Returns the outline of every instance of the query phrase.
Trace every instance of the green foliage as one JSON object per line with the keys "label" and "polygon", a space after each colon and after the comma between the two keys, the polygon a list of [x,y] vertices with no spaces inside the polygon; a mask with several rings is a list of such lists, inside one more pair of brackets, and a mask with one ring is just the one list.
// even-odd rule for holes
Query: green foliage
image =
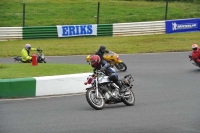
{"label": "green foliage", "polygon": [[5,69],[6,67],[6,65],[2,64],[0,64],[0,69]]}
{"label": "green foliage", "polygon": [[163,1],[176,2],[186,2],[195,3],[199,1],[200,0],[145,0],[148,1]]}
{"label": "green foliage", "polygon": [[[71,0],[35,0],[1,0],[0,5],[1,8],[0,13],[0,27],[7,26],[22,26],[23,14],[23,2],[25,5],[25,26],[53,26],[58,25],[81,24],[92,24],[96,23],[96,18],[93,16],[97,16],[97,10],[98,2],[100,2],[100,8],[99,23],[102,24],[120,23],[127,22],[132,22],[153,21],[164,20],[166,4],[164,0],[149,1],[137,0],[128,1],[126,0],[75,0],[77,1]],[[186,3],[182,1],[173,1],[173,2],[169,0],[168,19],[200,18],[200,5],[196,4],[199,0],[191,0]]]}
{"label": "green foliage", "polygon": [[150,52],[154,52],[177,51],[185,51],[190,50],[190,45],[194,43],[199,43],[200,41],[200,32],[193,32],[189,33],[169,34],[154,35],[138,36],[111,37],[93,37],[66,38],[46,39],[24,40],[7,41],[3,42],[0,41],[0,49],[4,49],[0,51],[0,57],[8,57],[19,56],[24,44],[29,43],[35,48],[40,47],[43,51],[44,54],[50,56],[55,56],[78,55],[85,55],[94,53],[99,47],[102,44],[106,45],[108,49],[110,49],[120,54],[146,53]]}

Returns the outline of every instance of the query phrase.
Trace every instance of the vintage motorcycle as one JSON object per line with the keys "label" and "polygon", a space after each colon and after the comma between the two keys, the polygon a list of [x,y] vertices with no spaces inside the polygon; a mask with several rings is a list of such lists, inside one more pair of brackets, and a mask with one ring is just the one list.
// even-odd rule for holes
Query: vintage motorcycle
{"label": "vintage motorcycle", "polygon": [[[42,50],[39,50],[37,54],[37,62],[40,63],[46,63],[45,57],[43,53],[42,54]],[[15,62],[23,63],[22,62],[22,57],[20,56],[15,56],[14,58]]]}
{"label": "vintage motorcycle", "polygon": [[191,53],[189,56],[191,62],[193,60],[194,61],[192,64],[200,68],[200,65],[196,62],[192,59]]}
{"label": "vintage motorcycle", "polygon": [[85,85],[90,84],[92,85],[88,88],[86,88],[86,97],[87,101],[91,107],[97,110],[100,110],[104,108],[105,104],[114,104],[122,102],[126,105],[129,106],[131,106],[135,104],[135,96],[132,90],[133,85],[134,84],[130,83],[134,81],[132,75],[130,74],[123,77],[123,79],[120,79],[120,81],[124,87],[125,88],[125,92],[121,94],[119,92],[119,87],[114,83],[107,78],[109,77],[105,75],[104,72],[100,71],[96,71],[96,74],[92,75],[89,75],[86,82],[84,83]]}
{"label": "vintage motorcycle", "polygon": [[[104,55],[104,59],[109,63],[111,67],[115,67],[114,66],[120,71],[126,71],[127,70],[127,66],[126,65],[123,61],[119,59],[119,55],[112,51],[109,51],[109,53],[105,53]],[[86,57],[86,61],[89,62],[90,62],[90,59],[91,55],[89,55]]]}

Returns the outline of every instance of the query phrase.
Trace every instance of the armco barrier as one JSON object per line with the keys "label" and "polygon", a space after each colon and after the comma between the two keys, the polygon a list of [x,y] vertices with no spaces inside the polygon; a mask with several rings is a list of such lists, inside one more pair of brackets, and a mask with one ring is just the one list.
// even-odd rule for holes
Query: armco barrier
{"label": "armco barrier", "polygon": [[98,24],[97,27],[97,36],[112,36],[113,32],[113,25],[111,24]]}
{"label": "armco barrier", "polygon": [[146,35],[161,34],[165,34],[165,21],[149,21],[147,22],[142,22],[126,23],[117,23],[113,24],[113,36],[131,36]]}
{"label": "armco barrier", "polygon": [[0,40],[4,40],[17,39],[22,39],[23,38],[22,33],[22,27],[0,27]]}
{"label": "armco barrier", "polygon": [[1,79],[0,82],[0,98],[8,98],[25,97],[44,96],[51,95],[68,94],[75,93],[79,93],[87,91],[85,89],[87,86],[84,85],[84,81],[85,82],[88,75],[92,73],[84,73],[82,74],[60,75],[56,76],[37,77],[29,78],[6,79]]}
{"label": "armco barrier", "polygon": [[36,39],[51,38],[58,38],[57,31],[57,30],[56,26],[30,26],[28,27],[23,27],[23,39]]}

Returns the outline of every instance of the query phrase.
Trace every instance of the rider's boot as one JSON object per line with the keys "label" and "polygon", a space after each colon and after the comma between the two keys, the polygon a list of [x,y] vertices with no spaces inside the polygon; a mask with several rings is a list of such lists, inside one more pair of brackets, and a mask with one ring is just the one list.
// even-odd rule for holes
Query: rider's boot
{"label": "rider's boot", "polygon": [[122,93],[126,92],[125,91],[125,89],[120,81],[119,81],[115,83],[119,88],[119,92]]}

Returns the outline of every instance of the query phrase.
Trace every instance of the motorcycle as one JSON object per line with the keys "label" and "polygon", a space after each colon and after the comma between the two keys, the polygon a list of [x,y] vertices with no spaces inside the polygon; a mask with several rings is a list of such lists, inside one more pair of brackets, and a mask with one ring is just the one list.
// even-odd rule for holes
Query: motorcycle
{"label": "motorcycle", "polygon": [[[43,53],[42,54],[42,50],[39,50],[37,54],[37,62],[40,63],[46,63],[45,57]],[[23,63],[22,62],[22,57],[20,56],[15,56],[14,58],[15,62]]]}
{"label": "motorcycle", "polygon": [[86,99],[90,106],[95,109],[98,110],[100,110],[104,108],[105,104],[114,104],[123,102],[125,105],[129,106],[133,106],[135,103],[135,96],[132,90],[133,85],[132,82],[134,81],[132,75],[130,74],[125,76],[121,79],[119,80],[124,87],[125,88],[125,92],[121,94],[119,92],[119,87],[113,82],[109,80],[108,76],[105,75],[104,72],[100,71],[96,71],[96,74],[92,75],[89,75],[86,82],[84,83],[85,85],[90,84],[92,85],[86,89]]}
{"label": "motorcycle", "polygon": [[[115,66],[119,71],[126,71],[127,70],[127,66],[126,65],[123,61],[119,59],[119,55],[112,51],[109,51],[109,53],[105,53],[104,55],[104,59],[109,63],[112,68]],[[86,61],[89,62],[90,62],[90,59],[91,55],[89,55],[86,57]]]}
{"label": "motorcycle", "polygon": [[193,60],[194,62],[192,64],[200,68],[200,64],[195,61],[191,58],[193,57],[190,55],[189,56],[191,62]]}

